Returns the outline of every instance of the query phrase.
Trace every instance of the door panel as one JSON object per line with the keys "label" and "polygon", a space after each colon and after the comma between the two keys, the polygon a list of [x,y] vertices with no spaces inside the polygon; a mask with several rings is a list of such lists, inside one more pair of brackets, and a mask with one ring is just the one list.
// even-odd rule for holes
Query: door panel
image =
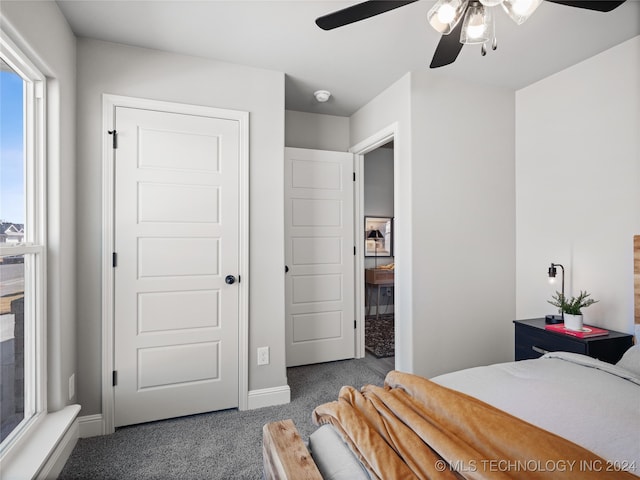
{"label": "door panel", "polygon": [[148,183],[139,183],[139,219],[141,223],[147,222],[170,223],[218,223],[219,215],[219,191],[218,187],[187,185],[168,185]]}
{"label": "door panel", "polygon": [[292,366],[350,358],[354,357],[354,255],[352,155],[347,153],[286,148],[285,189],[286,260],[289,270],[286,276],[286,307],[287,365]]}
{"label": "door panel", "polygon": [[117,107],[115,117],[119,145],[115,153],[115,246],[119,261],[114,272],[115,286],[114,361],[118,382],[115,388],[115,425],[119,426],[234,407],[238,407],[238,286],[225,284],[224,275],[238,275],[239,231],[238,201],[239,125],[235,120],[131,108]]}

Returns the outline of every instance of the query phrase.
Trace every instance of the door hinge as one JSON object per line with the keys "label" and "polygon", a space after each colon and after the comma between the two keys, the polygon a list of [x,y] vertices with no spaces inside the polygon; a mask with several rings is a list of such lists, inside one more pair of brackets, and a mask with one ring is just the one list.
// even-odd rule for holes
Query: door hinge
{"label": "door hinge", "polygon": [[115,130],[110,130],[109,129],[108,134],[112,135],[112,147],[113,149],[117,149],[118,148],[117,135],[118,135],[116,130],[114,129]]}
{"label": "door hinge", "polygon": [[356,179],[356,174],[357,173],[353,172],[353,180],[355,183]]}
{"label": "door hinge", "polygon": [[355,257],[356,254],[356,246],[353,247],[353,253]]}
{"label": "door hinge", "polygon": [[114,252],[112,254],[112,267],[117,267],[117,254],[118,253]]}
{"label": "door hinge", "polygon": [[117,371],[113,370],[115,371],[112,371],[112,384],[113,386],[117,386]]}
{"label": "door hinge", "polygon": [[354,329],[358,328],[357,327],[357,322],[358,321],[354,320]]}

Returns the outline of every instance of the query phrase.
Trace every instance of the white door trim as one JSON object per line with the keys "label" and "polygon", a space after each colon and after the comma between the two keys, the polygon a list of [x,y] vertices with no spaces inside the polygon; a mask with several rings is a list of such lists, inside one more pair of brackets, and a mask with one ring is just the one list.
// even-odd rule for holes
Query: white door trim
{"label": "white door trim", "polygon": [[[398,123],[394,123],[386,127],[350,148],[349,151],[355,155],[354,166],[356,181],[354,187],[354,226],[355,230],[354,239],[356,243],[355,274],[355,315],[356,321],[355,344],[355,358],[363,358],[365,354],[365,331],[364,326],[365,314],[364,254],[362,249],[365,243],[364,232],[364,216],[363,212],[364,206],[364,155],[392,140],[398,141]],[[399,191],[400,187],[397,183],[399,176],[398,169],[398,158],[397,147],[394,147],[394,204],[398,205],[396,196]],[[398,253],[394,252],[397,258]]]}
{"label": "white door trim", "polygon": [[102,158],[103,169],[102,176],[102,376],[102,412],[103,434],[109,434],[115,432],[114,411],[114,391],[112,383],[112,373],[114,369],[114,275],[112,264],[112,254],[114,250],[114,159],[111,135],[107,132],[114,129],[114,115],[116,107],[124,107],[162,111],[194,115],[212,116],[238,122],[240,135],[239,196],[239,223],[240,227],[239,264],[239,275],[241,279],[238,285],[239,305],[238,345],[239,389],[238,393],[239,409],[244,411],[248,406],[248,335],[249,235],[248,231],[249,223],[248,197],[249,191],[249,116],[247,112],[115,95],[103,94],[102,145],[103,149]]}

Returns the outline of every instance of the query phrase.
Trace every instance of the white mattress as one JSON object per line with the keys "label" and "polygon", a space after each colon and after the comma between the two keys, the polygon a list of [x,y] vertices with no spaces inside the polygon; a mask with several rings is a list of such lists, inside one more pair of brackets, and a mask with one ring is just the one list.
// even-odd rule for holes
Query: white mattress
{"label": "white mattress", "polygon": [[[627,370],[581,355],[563,352],[552,352],[539,359],[520,361],[466,369],[432,378],[435,382],[470,395],[584,447],[611,462],[611,466],[624,469],[640,477],[640,376]],[[324,430],[333,428],[326,424],[313,434],[310,443],[312,454],[322,469],[323,478],[335,480],[369,478],[364,469],[356,468],[353,463],[356,459],[337,433]]]}
{"label": "white mattress", "polygon": [[586,356],[564,352],[552,352],[538,359],[500,364],[463,370],[435,377],[433,381],[470,395],[584,447],[616,465],[640,476],[640,378],[628,371]]}

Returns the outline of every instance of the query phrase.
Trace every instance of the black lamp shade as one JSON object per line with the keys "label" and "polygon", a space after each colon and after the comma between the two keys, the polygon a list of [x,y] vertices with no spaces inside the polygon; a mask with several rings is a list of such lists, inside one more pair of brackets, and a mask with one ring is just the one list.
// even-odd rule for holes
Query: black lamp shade
{"label": "black lamp shade", "polygon": [[368,233],[367,238],[370,239],[383,239],[384,237],[380,231],[378,230],[372,230]]}

